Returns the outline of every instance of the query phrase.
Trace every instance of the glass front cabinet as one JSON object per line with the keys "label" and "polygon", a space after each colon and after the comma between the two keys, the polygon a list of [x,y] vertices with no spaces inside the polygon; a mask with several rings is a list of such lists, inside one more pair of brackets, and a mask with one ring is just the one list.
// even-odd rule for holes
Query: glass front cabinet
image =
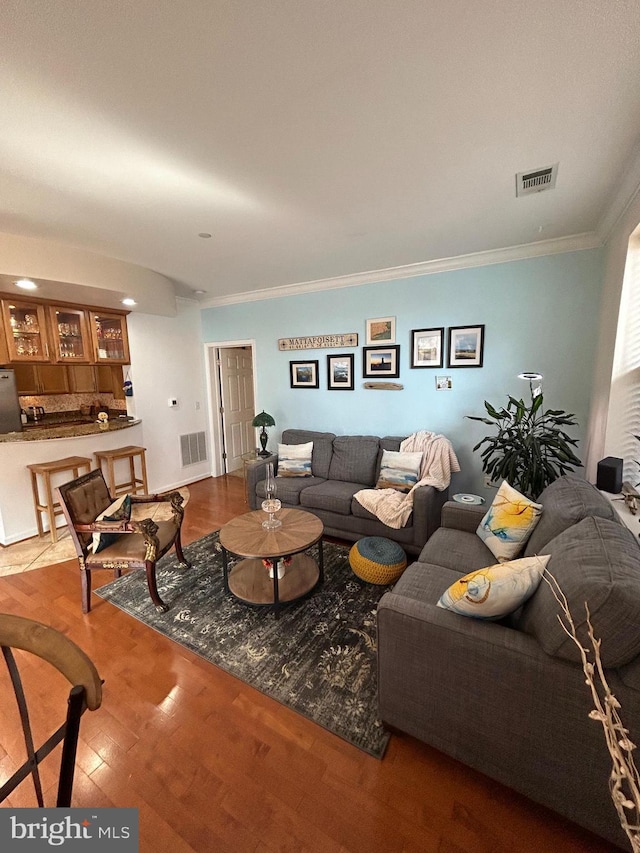
{"label": "glass front cabinet", "polygon": [[92,361],[91,345],[88,326],[88,316],[86,311],[70,307],[50,306],[49,311],[50,325],[53,345],[52,360],[62,363],[80,363]]}
{"label": "glass front cabinet", "polygon": [[95,361],[99,363],[128,364],[130,359],[126,322],[126,315],[106,312],[92,312],[90,314],[91,333],[94,347]]}
{"label": "glass front cabinet", "polygon": [[1,303],[3,324],[5,329],[9,360],[13,362],[50,362],[50,355],[46,332],[46,313],[43,305],[23,300],[3,299]]}

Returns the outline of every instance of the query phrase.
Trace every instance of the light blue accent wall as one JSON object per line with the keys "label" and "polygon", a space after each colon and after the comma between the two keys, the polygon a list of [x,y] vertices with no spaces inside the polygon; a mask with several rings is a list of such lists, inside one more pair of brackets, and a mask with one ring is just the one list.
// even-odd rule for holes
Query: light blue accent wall
{"label": "light blue accent wall", "polygon": [[[601,249],[595,249],[359,286],[206,309],[202,313],[203,342],[220,342],[254,338],[256,342],[257,390],[256,411],[264,409],[276,418],[269,445],[273,451],[283,429],[293,427],[332,431],[339,434],[405,435],[422,428],[446,435],[451,440],[463,470],[452,479],[452,491],[468,491],[491,496],[492,492],[485,489],[478,454],[471,449],[491,428],[465,419],[465,415],[484,415],[484,399],[497,406],[506,404],[508,395],[528,397],[528,384],[516,376],[521,371],[543,372],[545,407],[575,412],[581,428],[573,434],[582,441],[588,422],[593,368],[597,344],[603,258]],[[438,369],[410,369],[410,330],[443,326],[447,327],[485,324],[484,364],[482,368],[446,368]],[[396,343],[400,344],[400,374],[401,392],[363,389],[362,363],[366,318],[396,316]],[[279,352],[276,340],[284,337],[358,332],[360,344],[356,349]],[[355,352],[355,391],[327,391],[327,354]],[[320,389],[290,389],[289,361],[305,359],[319,360]],[[450,390],[436,390],[436,375],[451,375],[453,386]]]}

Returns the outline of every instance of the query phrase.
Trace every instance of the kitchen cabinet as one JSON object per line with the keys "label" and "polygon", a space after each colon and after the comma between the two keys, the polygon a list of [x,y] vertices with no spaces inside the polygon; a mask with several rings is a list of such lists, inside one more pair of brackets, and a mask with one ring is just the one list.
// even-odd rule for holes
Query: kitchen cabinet
{"label": "kitchen cabinet", "polygon": [[25,299],[2,292],[0,296],[0,364],[43,363],[63,365],[90,364],[124,365],[130,362],[126,317],[127,311],[91,309],[87,306],[51,302],[33,297]]}
{"label": "kitchen cabinet", "polygon": [[50,358],[46,327],[46,314],[44,305],[34,301],[19,299],[2,299],[0,304],[2,315],[2,324],[4,328],[8,360],[13,363],[27,363],[48,362]]}
{"label": "kitchen cabinet", "polygon": [[35,364],[16,364],[12,366],[15,371],[18,394],[30,396],[45,394],[84,393],[111,393],[116,400],[125,399],[122,367],[109,365],[57,365]]}
{"label": "kitchen cabinet", "polygon": [[125,399],[125,394],[123,388],[123,372],[121,366],[101,365],[97,365],[95,368],[97,383],[97,391],[100,393],[112,393],[115,400],[120,400]]}
{"label": "kitchen cabinet", "polygon": [[96,363],[128,364],[130,360],[126,321],[126,315],[107,312],[97,312],[91,311],[90,316],[91,333],[94,349],[94,355]]}
{"label": "kitchen cabinet", "polygon": [[67,307],[51,305],[48,311],[52,345],[51,350],[52,361],[68,363],[92,362],[91,342],[89,332],[88,312],[80,308]]}
{"label": "kitchen cabinet", "polygon": [[98,390],[96,378],[96,370],[98,369],[91,365],[78,365],[74,364],[66,367],[69,383],[70,393],[94,393]]}
{"label": "kitchen cabinet", "polygon": [[32,396],[40,393],[40,385],[36,370],[36,365],[30,364],[15,364],[13,368],[15,372],[16,384],[19,395],[27,395]]}
{"label": "kitchen cabinet", "polygon": [[70,392],[69,378],[66,367],[61,365],[39,364],[16,364],[12,367],[15,371],[17,389],[19,395],[62,394]]}

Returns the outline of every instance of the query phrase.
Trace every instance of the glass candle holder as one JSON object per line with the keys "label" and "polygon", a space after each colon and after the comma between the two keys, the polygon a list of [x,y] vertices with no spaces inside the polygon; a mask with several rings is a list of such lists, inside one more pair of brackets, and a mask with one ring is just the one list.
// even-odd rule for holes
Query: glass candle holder
{"label": "glass candle holder", "polygon": [[281,501],[276,498],[266,498],[261,505],[263,511],[267,513],[269,517],[261,523],[264,529],[273,530],[279,528],[282,524],[280,519],[275,518],[275,514],[281,509]]}
{"label": "glass candle holder", "polygon": [[262,508],[264,512],[268,513],[269,518],[262,523],[263,528],[273,530],[281,526],[282,522],[273,515],[281,509],[281,501],[277,499],[277,485],[272,462],[266,464],[265,491],[265,499],[262,503]]}

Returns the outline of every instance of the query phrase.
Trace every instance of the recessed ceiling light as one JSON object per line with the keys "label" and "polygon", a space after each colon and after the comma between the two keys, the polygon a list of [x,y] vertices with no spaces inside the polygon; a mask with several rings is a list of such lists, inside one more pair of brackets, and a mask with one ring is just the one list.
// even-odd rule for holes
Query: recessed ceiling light
{"label": "recessed ceiling light", "polygon": [[197,235],[201,238],[202,238],[206,239],[211,238],[212,235],[209,233],[205,232],[201,232]]}
{"label": "recessed ceiling light", "polygon": [[122,299],[122,304],[129,306],[133,306],[137,304],[135,300],[131,298],[126,298]]}
{"label": "recessed ceiling light", "polygon": [[32,281],[28,279],[21,279],[17,281],[16,280],[15,284],[22,289],[27,290],[33,290],[37,289],[38,285]]}

